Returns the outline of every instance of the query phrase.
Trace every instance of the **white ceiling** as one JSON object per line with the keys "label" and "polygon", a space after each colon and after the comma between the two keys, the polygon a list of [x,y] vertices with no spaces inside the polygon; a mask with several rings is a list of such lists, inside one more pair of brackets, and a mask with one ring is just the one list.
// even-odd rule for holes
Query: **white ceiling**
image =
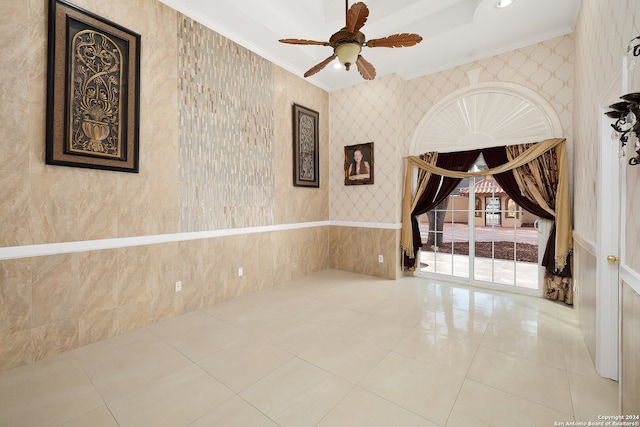
{"label": "white ceiling", "polygon": [[[406,79],[411,79],[526,46],[573,32],[581,0],[515,0],[511,6],[501,9],[496,8],[496,0],[365,0],[370,12],[367,22],[361,30],[368,40],[398,33],[418,33],[424,40],[416,46],[397,49],[363,47],[362,55],[377,68],[377,78],[395,73]],[[332,48],[327,46],[279,44],[278,39],[291,38],[328,41],[329,37],[345,25],[345,0],[159,0],[283,68],[302,77],[306,71],[332,54]],[[350,71],[334,69],[331,64],[306,80],[327,91],[335,91],[364,81],[354,66]]]}

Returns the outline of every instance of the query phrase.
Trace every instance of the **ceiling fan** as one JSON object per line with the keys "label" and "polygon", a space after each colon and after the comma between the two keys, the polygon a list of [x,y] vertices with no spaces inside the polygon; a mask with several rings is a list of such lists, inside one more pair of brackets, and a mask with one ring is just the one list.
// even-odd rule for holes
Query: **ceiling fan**
{"label": "ceiling fan", "polygon": [[299,39],[279,39],[283,43],[305,45],[331,46],[334,50],[333,54],[307,71],[303,77],[312,76],[321,70],[328,64],[337,57],[347,70],[355,63],[360,74],[365,80],[373,80],[377,74],[373,65],[363,58],[360,54],[362,47],[386,47],[390,48],[414,46],[422,41],[422,36],[415,34],[403,33],[366,41],[365,35],[359,30],[364,26],[369,14],[369,8],[362,2],[358,2],[348,8],[348,0],[345,0],[346,20],[346,26],[331,36],[329,42]]}

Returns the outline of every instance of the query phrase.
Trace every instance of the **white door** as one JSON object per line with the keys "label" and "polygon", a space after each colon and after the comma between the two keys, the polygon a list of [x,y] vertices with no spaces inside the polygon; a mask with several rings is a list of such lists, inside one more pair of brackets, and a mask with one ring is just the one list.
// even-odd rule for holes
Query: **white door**
{"label": "white door", "polygon": [[[598,241],[596,257],[597,261],[596,270],[597,277],[596,286],[596,323],[595,328],[596,334],[595,363],[597,372],[604,377],[617,380],[619,372],[619,289],[620,285],[619,274],[620,223],[621,201],[621,165],[626,161],[626,157],[620,157],[620,145],[612,140],[611,120],[602,114],[601,119],[600,157],[599,168],[597,237]],[[603,113],[609,109],[603,109]]]}

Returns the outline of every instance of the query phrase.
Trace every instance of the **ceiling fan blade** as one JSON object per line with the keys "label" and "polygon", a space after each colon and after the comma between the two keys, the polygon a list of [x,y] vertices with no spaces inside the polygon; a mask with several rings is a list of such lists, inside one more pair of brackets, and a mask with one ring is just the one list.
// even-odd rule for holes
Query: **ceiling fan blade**
{"label": "ceiling fan blade", "polygon": [[405,47],[414,46],[422,41],[422,36],[415,34],[403,33],[401,34],[396,34],[388,36],[383,38],[373,39],[366,42],[364,46],[373,47],[386,47],[390,48]]}
{"label": "ceiling fan blade", "polygon": [[359,2],[352,5],[348,11],[346,17],[346,27],[347,31],[353,34],[357,34],[362,27],[365,23],[368,17],[369,13],[368,7],[362,2]]}
{"label": "ceiling fan blade", "polygon": [[366,80],[371,80],[375,79],[376,71],[373,65],[366,60],[360,55],[359,55],[356,63],[358,70],[362,77]]}
{"label": "ceiling fan blade", "polygon": [[319,41],[300,39],[280,39],[279,42],[284,43],[290,44],[309,45],[317,45],[328,46],[331,44],[328,42]]}
{"label": "ceiling fan blade", "polygon": [[335,53],[323,61],[313,67],[307,71],[304,75],[304,77],[309,77],[315,74],[321,70],[334,59],[336,58],[336,57]]}

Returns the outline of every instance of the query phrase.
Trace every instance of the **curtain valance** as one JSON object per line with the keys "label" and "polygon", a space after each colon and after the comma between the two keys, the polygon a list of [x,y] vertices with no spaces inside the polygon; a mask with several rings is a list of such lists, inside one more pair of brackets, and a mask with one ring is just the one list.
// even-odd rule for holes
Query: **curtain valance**
{"label": "curtain valance", "polygon": [[[572,247],[572,230],[569,191],[568,162],[565,138],[555,138],[532,144],[526,144],[527,148],[520,152],[510,153],[508,162],[493,168],[477,172],[471,172],[451,170],[436,166],[437,153],[428,153],[424,160],[417,156],[407,156],[406,163],[403,202],[401,240],[401,247],[406,257],[415,258],[415,253],[412,222],[412,214],[415,201],[413,195],[413,165],[424,171],[429,175],[437,175],[445,177],[456,178],[478,177],[497,174],[523,167],[548,151],[554,149],[557,161],[557,188],[551,189],[555,194],[555,206],[551,207],[545,202],[541,206],[553,216],[555,221],[555,270],[559,272],[565,270]],[[420,185],[424,185],[425,179],[423,178]],[[540,195],[536,196],[536,200],[541,199]]]}

